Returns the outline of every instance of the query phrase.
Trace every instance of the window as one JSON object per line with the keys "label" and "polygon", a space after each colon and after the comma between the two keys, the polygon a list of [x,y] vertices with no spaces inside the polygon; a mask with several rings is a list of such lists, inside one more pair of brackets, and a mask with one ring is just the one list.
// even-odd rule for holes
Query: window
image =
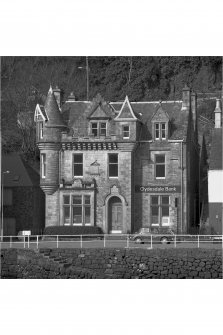
{"label": "window", "polygon": [[123,138],[127,138],[126,139],[130,137],[130,128],[127,124],[126,126],[123,126]]}
{"label": "window", "polygon": [[154,226],[169,226],[169,196],[165,196],[167,195],[163,196],[151,196],[151,224]]}
{"label": "window", "polygon": [[166,124],[165,123],[161,123],[161,137],[162,139],[166,139]]}
{"label": "window", "polygon": [[158,179],[164,179],[165,177],[165,155],[161,154],[157,155],[155,155],[155,178]]}
{"label": "window", "polygon": [[116,154],[108,154],[109,171],[109,177],[118,177],[118,154],[114,153]]}
{"label": "window", "polygon": [[46,154],[41,154],[41,176],[42,178],[46,178]]}
{"label": "window", "polygon": [[77,177],[83,177],[83,154],[81,153],[77,154],[74,154],[73,157],[73,175]]}
{"label": "window", "polygon": [[39,122],[39,138],[42,139],[43,139],[43,122]]}
{"label": "window", "polygon": [[90,225],[91,223],[91,208],[90,195],[64,195],[63,198],[63,209],[64,225]]}
{"label": "window", "polygon": [[155,139],[158,140],[165,140],[166,138],[166,123],[155,123]]}
{"label": "window", "polygon": [[92,122],[91,125],[91,134],[95,136],[106,136],[107,132],[107,127],[106,122]]}

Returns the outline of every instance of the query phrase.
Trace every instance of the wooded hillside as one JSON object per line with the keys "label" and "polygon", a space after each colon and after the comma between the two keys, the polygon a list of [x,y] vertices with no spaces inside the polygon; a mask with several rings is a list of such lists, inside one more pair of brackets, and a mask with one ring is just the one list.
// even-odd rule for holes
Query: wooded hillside
{"label": "wooded hillside", "polygon": [[[222,57],[118,57],[98,57],[89,57],[89,98],[92,99],[99,91],[107,101],[122,101],[127,93],[131,101],[166,100],[177,100],[182,98],[182,88],[186,83],[198,93],[208,93],[220,91],[222,86]],[[64,100],[73,91],[77,100],[86,100],[86,57],[1,57],[1,80],[2,100],[1,107],[3,152],[24,150],[22,151],[33,156],[35,144],[33,140],[34,129],[32,129],[34,108],[37,102],[43,103],[46,94],[51,83],[54,88],[57,84],[64,92]]]}

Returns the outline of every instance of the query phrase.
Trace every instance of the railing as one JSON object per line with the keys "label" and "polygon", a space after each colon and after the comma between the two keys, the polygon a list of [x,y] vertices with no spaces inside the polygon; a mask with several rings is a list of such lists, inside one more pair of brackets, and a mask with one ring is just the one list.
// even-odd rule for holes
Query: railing
{"label": "railing", "polygon": [[30,248],[34,249],[45,248],[116,248],[144,248],[148,249],[168,247],[179,248],[223,248],[223,235],[156,235],[152,235],[144,236],[146,235],[116,234],[103,234],[101,235],[35,235],[13,236],[5,236],[0,239],[0,248]]}

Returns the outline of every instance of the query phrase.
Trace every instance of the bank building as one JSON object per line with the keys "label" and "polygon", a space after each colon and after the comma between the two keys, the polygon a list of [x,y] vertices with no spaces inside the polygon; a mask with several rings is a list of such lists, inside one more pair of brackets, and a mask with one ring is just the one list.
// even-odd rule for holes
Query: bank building
{"label": "bank building", "polygon": [[106,102],[99,93],[92,101],[76,101],[73,93],[62,103],[60,89],[50,87],[44,106],[37,104],[35,112],[35,118],[37,129],[37,142],[40,152],[40,168],[41,174],[40,185],[45,194],[46,207],[45,226],[58,225],[93,225],[101,227],[105,233],[132,233],[142,227],[157,226],[171,227],[176,233],[187,233],[199,223],[198,196],[198,182],[199,154],[197,138],[197,96],[186,85],[182,92],[182,101],[167,101],[131,102],[127,96],[122,102]]}

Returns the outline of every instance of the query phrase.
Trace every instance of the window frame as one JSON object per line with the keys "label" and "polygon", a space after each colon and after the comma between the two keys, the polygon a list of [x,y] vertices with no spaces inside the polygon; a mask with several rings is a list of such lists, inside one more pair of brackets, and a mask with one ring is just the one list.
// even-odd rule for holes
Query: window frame
{"label": "window frame", "polygon": [[42,153],[40,154],[41,164],[41,178],[44,179],[46,178],[47,167],[46,160],[46,153]]}
{"label": "window frame", "polygon": [[[83,153],[73,153],[73,159],[72,170],[73,168],[72,173],[73,177],[82,178],[83,178],[84,172],[84,157]],[[82,173],[81,175],[75,174],[75,165],[78,166],[80,166],[81,164],[82,168]],[[75,154],[76,156],[80,156],[82,157],[82,161],[81,163],[79,162],[75,162]]]}
{"label": "window frame", "polygon": [[[157,140],[166,140],[167,138],[167,123],[165,122],[155,122],[154,125],[154,139]],[[165,136],[163,138],[163,129],[164,131]],[[158,138],[156,135],[157,131],[158,133]],[[164,124],[164,130],[162,127]]]}
{"label": "window frame", "polygon": [[43,121],[39,122],[39,138],[42,139],[43,139]]}
{"label": "window frame", "polygon": [[[115,179],[119,178],[119,154],[117,153],[108,153],[108,175],[109,179]],[[117,175],[115,176],[110,176],[110,167],[112,166],[116,165],[117,165]],[[117,163],[110,162],[110,158],[112,155],[116,155],[117,157]]]}
{"label": "window frame", "polygon": [[[92,226],[92,217],[93,213],[92,206],[92,196],[89,194],[63,194],[62,200],[63,206],[63,220],[62,224],[66,226]],[[74,208],[81,207],[81,222],[76,223],[75,224],[73,220],[74,218]],[[68,219],[65,223],[65,208],[69,208],[69,221]],[[90,209],[90,211],[89,222],[86,223],[86,208]],[[74,197],[81,197],[81,202],[80,204],[76,203],[76,205],[73,201]],[[66,198],[64,197],[69,197],[69,203],[65,203],[64,199]],[[89,203],[86,203],[86,198],[89,198]]]}
{"label": "window frame", "polygon": [[[155,161],[154,165],[154,173],[155,179],[166,179],[166,155],[164,154],[155,154],[154,161]],[[159,177],[158,175],[157,177],[157,166],[164,166],[164,176]],[[164,163],[161,162],[161,163],[156,161],[157,160],[157,156],[164,156]]]}
{"label": "window frame", "polygon": [[[105,121],[91,121],[90,124],[90,135],[96,137],[102,137],[107,136],[107,122]],[[97,130],[97,134],[95,134],[97,135],[93,134],[92,129],[92,125],[95,124],[97,125],[97,128],[93,128]],[[105,129],[105,134],[103,134],[101,133],[103,128],[104,131]],[[100,125],[105,124],[105,127],[101,128],[103,127]]]}
{"label": "window frame", "polygon": [[[168,194],[164,194],[160,195],[160,194],[158,195],[151,195],[150,198],[150,212],[151,226],[154,227],[169,227],[167,225],[163,225],[162,223],[162,219],[163,215],[162,214],[163,208],[168,208],[169,215],[168,216],[170,219],[170,210],[171,206],[170,203],[170,195]],[[153,218],[152,212],[152,208],[158,208],[158,223],[153,223],[152,216]],[[168,204],[163,203],[162,201],[164,197],[168,198]],[[158,200],[157,204],[154,204],[152,200],[152,199],[156,197],[158,198]]]}
{"label": "window frame", "polygon": [[[122,135],[123,139],[129,139],[130,137],[130,126],[128,125],[122,125]],[[125,134],[126,131],[128,134],[128,136],[123,135]],[[124,130],[125,127],[128,127],[128,130]]]}

